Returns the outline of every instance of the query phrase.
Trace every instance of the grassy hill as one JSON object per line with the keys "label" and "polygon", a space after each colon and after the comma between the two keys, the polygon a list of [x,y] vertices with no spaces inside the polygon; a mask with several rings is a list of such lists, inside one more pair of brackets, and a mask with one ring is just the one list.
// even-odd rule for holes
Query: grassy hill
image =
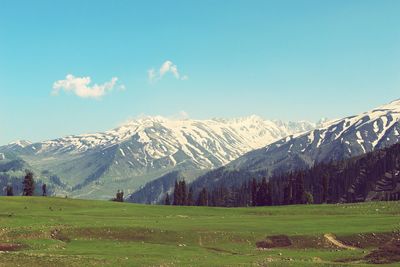
{"label": "grassy hill", "polygon": [[[341,205],[312,205],[232,209],[220,208],[194,207],[151,206],[101,201],[35,197],[0,197],[0,266],[96,266],[100,265],[111,266],[374,266],[374,262],[385,263],[396,260],[397,248],[395,243],[400,237],[400,202],[379,202]],[[394,262],[386,266],[398,266],[400,262]],[[338,243],[334,243],[328,239],[333,237]]]}

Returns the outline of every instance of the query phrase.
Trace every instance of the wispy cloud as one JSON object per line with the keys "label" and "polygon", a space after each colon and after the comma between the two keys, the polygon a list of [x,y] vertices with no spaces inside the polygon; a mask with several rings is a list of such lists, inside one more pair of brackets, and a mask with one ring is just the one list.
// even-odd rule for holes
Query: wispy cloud
{"label": "wispy cloud", "polygon": [[175,65],[172,61],[168,60],[167,59],[161,66],[158,71],[153,68],[148,70],[148,78],[149,82],[154,83],[162,79],[166,74],[170,73],[178,80],[187,80],[190,78],[186,75],[181,75],[178,69],[177,65]]}
{"label": "wispy cloud", "polygon": [[[55,82],[54,81],[52,94],[57,95],[61,89],[66,92],[70,92],[81,98],[90,98],[99,99],[106,94],[111,91],[116,87],[118,81],[118,77],[113,77],[110,81],[102,84],[97,84],[91,85],[91,77],[76,77],[69,73],[64,80],[59,80]],[[125,87],[122,83],[117,89],[125,90]]]}

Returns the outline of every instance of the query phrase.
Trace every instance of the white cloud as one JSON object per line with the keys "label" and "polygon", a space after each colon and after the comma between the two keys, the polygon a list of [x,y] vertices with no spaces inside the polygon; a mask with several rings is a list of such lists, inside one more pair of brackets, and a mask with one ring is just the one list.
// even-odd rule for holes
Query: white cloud
{"label": "white cloud", "polygon": [[148,78],[149,82],[153,83],[158,81],[162,79],[165,74],[171,73],[176,79],[181,80],[187,80],[190,78],[186,75],[182,76],[178,70],[178,67],[172,61],[168,60],[163,63],[158,71],[157,71],[153,68],[148,70]]}
{"label": "white cloud", "polygon": [[[54,81],[52,94],[56,96],[59,92],[61,90],[72,93],[82,98],[92,98],[99,99],[107,93],[113,90],[118,81],[118,77],[113,77],[110,81],[103,84],[97,85],[99,84],[90,85],[91,81],[91,77],[76,77],[70,74],[68,74],[64,80],[59,80],[55,82]],[[122,83],[119,88],[124,91],[125,87]]]}

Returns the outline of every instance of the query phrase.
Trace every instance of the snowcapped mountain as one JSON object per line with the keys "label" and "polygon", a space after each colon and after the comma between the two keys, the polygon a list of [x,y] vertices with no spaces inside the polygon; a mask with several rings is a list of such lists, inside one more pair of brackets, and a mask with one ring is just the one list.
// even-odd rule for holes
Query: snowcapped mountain
{"label": "snowcapped mountain", "polygon": [[307,167],[317,162],[336,160],[357,156],[374,150],[390,146],[400,141],[400,99],[392,102],[356,116],[351,116],[346,118],[323,123],[323,127],[309,131],[310,132],[290,135],[276,142],[270,144],[263,148],[248,153],[229,164],[227,168],[254,170],[267,169],[270,174],[277,172],[289,171],[294,169]]}
{"label": "snowcapped mountain", "polygon": [[1,152],[13,152],[38,169],[49,171],[58,176],[70,194],[81,197],[110,198],[118,188],[127,188],[134,190],[152,180],[174,170],[202,170],[215,168],[226,164],[247,152],[264,146],[288,135],[308,131],[316,127],[316,124],[307,122],[286,122],[266,120],[254,115],[248,117],[233,119],[212,119],[206,120],[172,119],[160,117],[145,117],[130,121],[115,129],[102,133],[69,136],[62,138],[31,144],[23,142],[16,144],[0,147]]}
{"label": "snowcapped mountain", "polygon": [[14,142],[8,144],[8,146],[15,147],[25,148],[26,147],[32,144],[30,141],[24,140],[18,140]]}
{"label": "snowcapped mountain", "polygon": [[16,152],[19,151],[24,151],[24,149],[32,144],[30,141],[24,140],[18,140],[14,142],[12,142],[2,147],[0,147],[4,150],[11,150]]}
{"label": "snowcapped mountain", "polygon": [[119,152],[124,158],[128,155],[146,165],[157,159],[166,158],[174,165],[179,164],[179,159],[173,156],[178,153],[183,153],[200,168],[209,168],[225,164],[246,152],[263,146],[287,135],[312,129],[316,125],[306,122],[292,122],[286,123],[279,121],[269,121],[253,115],[249,117],[227,120],[222,119],[202,120],[176,120],[159,117],[147,117],[131,121],[113,130],[101,133],[65,137],[31,145],[27,148],[36,154],[77,154],[105,149],[115,145],[121,145]]}

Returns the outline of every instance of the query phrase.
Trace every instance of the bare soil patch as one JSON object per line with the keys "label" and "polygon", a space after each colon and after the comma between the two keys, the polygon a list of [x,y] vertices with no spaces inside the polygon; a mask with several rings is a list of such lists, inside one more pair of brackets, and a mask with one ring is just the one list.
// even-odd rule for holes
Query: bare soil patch
{"label": "bare soil patch", "polygon": [[260,249],[276,248],[283,247],[287,247],[292,245],[292,241],[290,240],[288,236],[284,235],[278,235],[274,236],[270,236],[265,238],[267,239],[260,241],[256,242],[256,247]]}
{"label": "bare soil patch", "polygon": [[396,239],[389,242],[368,254],[365,258],[369,263],[380,264],[387,264],[391,263],[400,262],[400,239]]}
{"label": "bare soil patch", "polygon": [[6,243],[0,243],[0,251],[16,251],[22,249],[24,246],[20,244]]}
{"label": "bare soil patch", "polygon": [[[60,233],[69,239],[84,239],[88,240],[95,239],[99,240],[104,239],[108,240],[131,241],[138,241],[160,243],[177,243],[181,242],[183,237],[182,233],[171,231],[160,230],[141,228],[117,228],[109,227],[101,228],[94,227],[96,228],[73,228],[64,230]],[[60,232],[56,235],[59,236]]]}
{"label": "bare soil patch", "polygon": [[371,233],[359,234],[344,236],[340,236],[336,238],[346,245],[361,248],[374,248],[382,246],[394,239],[400,239],[400,233],[398,232],[393,232],[389,233]]}

